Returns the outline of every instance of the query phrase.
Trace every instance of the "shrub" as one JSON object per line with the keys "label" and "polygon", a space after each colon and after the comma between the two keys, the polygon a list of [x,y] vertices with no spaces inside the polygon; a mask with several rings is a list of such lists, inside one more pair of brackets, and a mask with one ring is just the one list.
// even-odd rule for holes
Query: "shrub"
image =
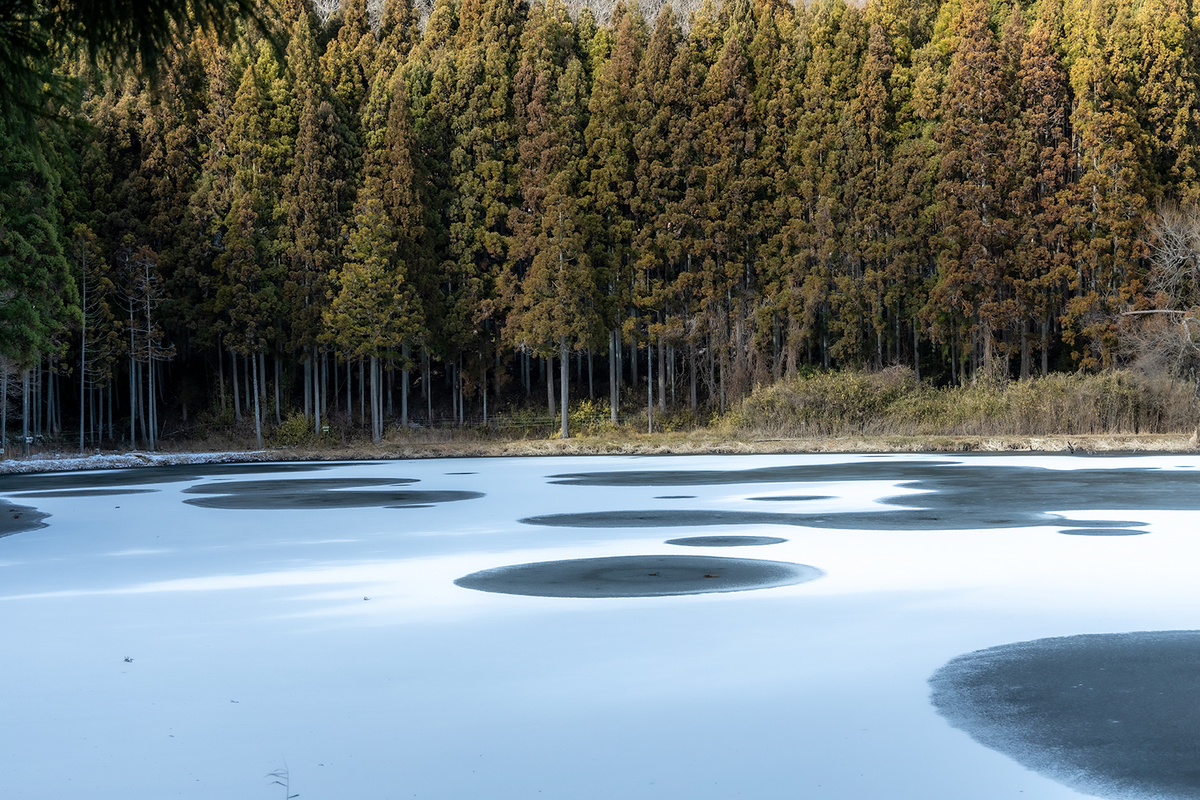
{"label": "shrub", "polygon": [[313,426],[314,422],[298,411],[290,413],[275,432],[273,438],[274,443],[281,446],[300,446],[311,444],[316,438]]}
{"label": "shrub", "polygon": [[827,436],[857,434],[898,435],[1024,435],[1181,432],[1193,429],[1190,385],[1182,381],[1118,371],[1095,374],[1056,374],[1028,380],[980,379],[961,386],[938,388],[917,381],[910,369],[894,368],[878,372],[819,372],[758,389],[722,420],[722,426],[733,433],[778,436]]}

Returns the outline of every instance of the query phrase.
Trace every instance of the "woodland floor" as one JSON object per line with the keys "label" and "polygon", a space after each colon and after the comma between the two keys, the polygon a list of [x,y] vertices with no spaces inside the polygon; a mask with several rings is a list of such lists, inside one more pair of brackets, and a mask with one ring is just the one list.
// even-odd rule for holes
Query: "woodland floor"
{"label": "woodland floor", "polygon": [[4,456],[0,463],[0,474],[87,469],[123,468],[180,463],[223,463],[277,461],[344,461],[471,457],[626,455],[706,455],[818,453],[968,453],[1060,452],[1082,454],[1105,453],[1189,453],[1198,450],[1194,434],[1111,434],[1031,436],[902,436],[898,435],[801,438],[735,438],[704,432],[576,436],[569,439],[486,439],[467,432],[433,431],[391,435],[383,443],[357,442],[303,447],[267,447],[259,451],[231,441],[167,442],[157,451],[95,451],[83,457],[76,452],[43,448],[26,458]]}

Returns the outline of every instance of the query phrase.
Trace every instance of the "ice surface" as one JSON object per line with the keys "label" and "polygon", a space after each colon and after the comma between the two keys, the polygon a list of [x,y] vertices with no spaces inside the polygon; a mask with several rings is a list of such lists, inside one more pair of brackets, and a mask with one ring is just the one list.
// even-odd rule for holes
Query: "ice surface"
{"label": "ice surface", "polygon": [[[233,469],[201,466],[0,478],[0,498],[47,515],[42,528],[0,537],[0,721],[0,795],[6,798],[276,798],[281,790],[265,775],[286,766],[300,798],[690,798],[998,799],[1084,796],[952,728],[930,702],[928,679],[952,659],[982,649],[1052,637],[1194,628],[1200,611],[1195,585],[1197,493],[1186,490],[1197,457],[866,457],[813,455],[432,460]],[[762,513],[767,505],[788,523],[704,525],[701,535],[786,538],[756,552],[688,547],[692,555],[761,556],[824,570],[820,580],[752,591],[641,598],[538,597],[477,592],[454,584],[462,576],[499,567],[574,559],[681,555],[667,540],[687,528],[528,525],[525,518],[630,511]],[[269,503],[279,484],[320,479],[322,494],[422,492],[435,501],[397,508],[366,502]],[[562,475],[724,472],[770,470],[771,480],[679,482],[667,474],[648,481],[563,482]],[[238,496],[236,483],[260,481],[258,507],[200,507],[188,499]],[[908,523],[930,508],[962,515],[932,528]],[[992,502],[1024,523],[986,524]],[[1139,536],[1063,536],[1059,532],[1118,530]],[[853,514],[855,525],[803,524]],[[187,492],[218,483],[228,495]]]}

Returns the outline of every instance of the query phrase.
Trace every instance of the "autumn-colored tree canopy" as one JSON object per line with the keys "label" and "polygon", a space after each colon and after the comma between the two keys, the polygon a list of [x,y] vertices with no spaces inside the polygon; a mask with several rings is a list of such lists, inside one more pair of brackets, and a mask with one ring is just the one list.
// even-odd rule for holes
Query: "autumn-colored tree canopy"
{"label": "autumn-colored tree canopy", "polygon": [[342,0],[340,7],[292,1],[245,7],[255,20],[236,31],[177,18],[151,72],[77,55],[88,47],[38,45],[33,71],[57,77],[33,123],[0,127],[0,345],[5,391],[20,379],[27,426],[55,432],[78,420],[81,438],[147,440],[189,430],[199,412],[251,417],[257,426],[303,414],[312,430],[347,415],[381,437],[385,420],[478,419],[509,403],[542,403],[555,414],[579,397],[607,397],[614,416],[620,403],[721,412],[756,386],[813,368],[908,366],[937,383],[1109,368],[1122,362],[1131,313],[1156,306],[1152,269],[1160,209],[1200,202],[1200,18],[1175,0],[870,0],[863,6],[828,0],[796,6],[777,0],[706,0],[686,15],[668,5],[648,20],[633,3],[577,12],[556,0],[436,0],[427,19],[407,0]]}

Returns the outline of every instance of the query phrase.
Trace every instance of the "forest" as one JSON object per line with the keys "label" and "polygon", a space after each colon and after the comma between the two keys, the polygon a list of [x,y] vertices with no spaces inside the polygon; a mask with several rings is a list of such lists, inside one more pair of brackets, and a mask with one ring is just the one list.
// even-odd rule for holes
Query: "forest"
{"label": "forest", "polygon": [[871,0],[861,7],[836,0],[794,6],[780,0],[708,0],[685,14],[665,4],[650,19],[632,2],[597,11],[552,0],[437,0],[427,9],[403,0],[287,0],[231,41],[184,28],[154,76],[64,59],[59,67],[74,92],[47,100],[35,136],[11,121],[0,122],[0,358],[4,430],[80,443],[150,447],[226,418],[262,437],[292,419],[318,433],[330,425],[361,426],[377,441],[389,425],[482,425],[507,408],[543,408],[552,417],[586,397],[613,418],[630,405],[711,420],[760,386],[815,369],[906,367],[936,385],[1115,368],[1129,359],[1139,312],[1163,305],[1151,280],[1155,219],[1198,202],[1200,18],[1178,0]]}

